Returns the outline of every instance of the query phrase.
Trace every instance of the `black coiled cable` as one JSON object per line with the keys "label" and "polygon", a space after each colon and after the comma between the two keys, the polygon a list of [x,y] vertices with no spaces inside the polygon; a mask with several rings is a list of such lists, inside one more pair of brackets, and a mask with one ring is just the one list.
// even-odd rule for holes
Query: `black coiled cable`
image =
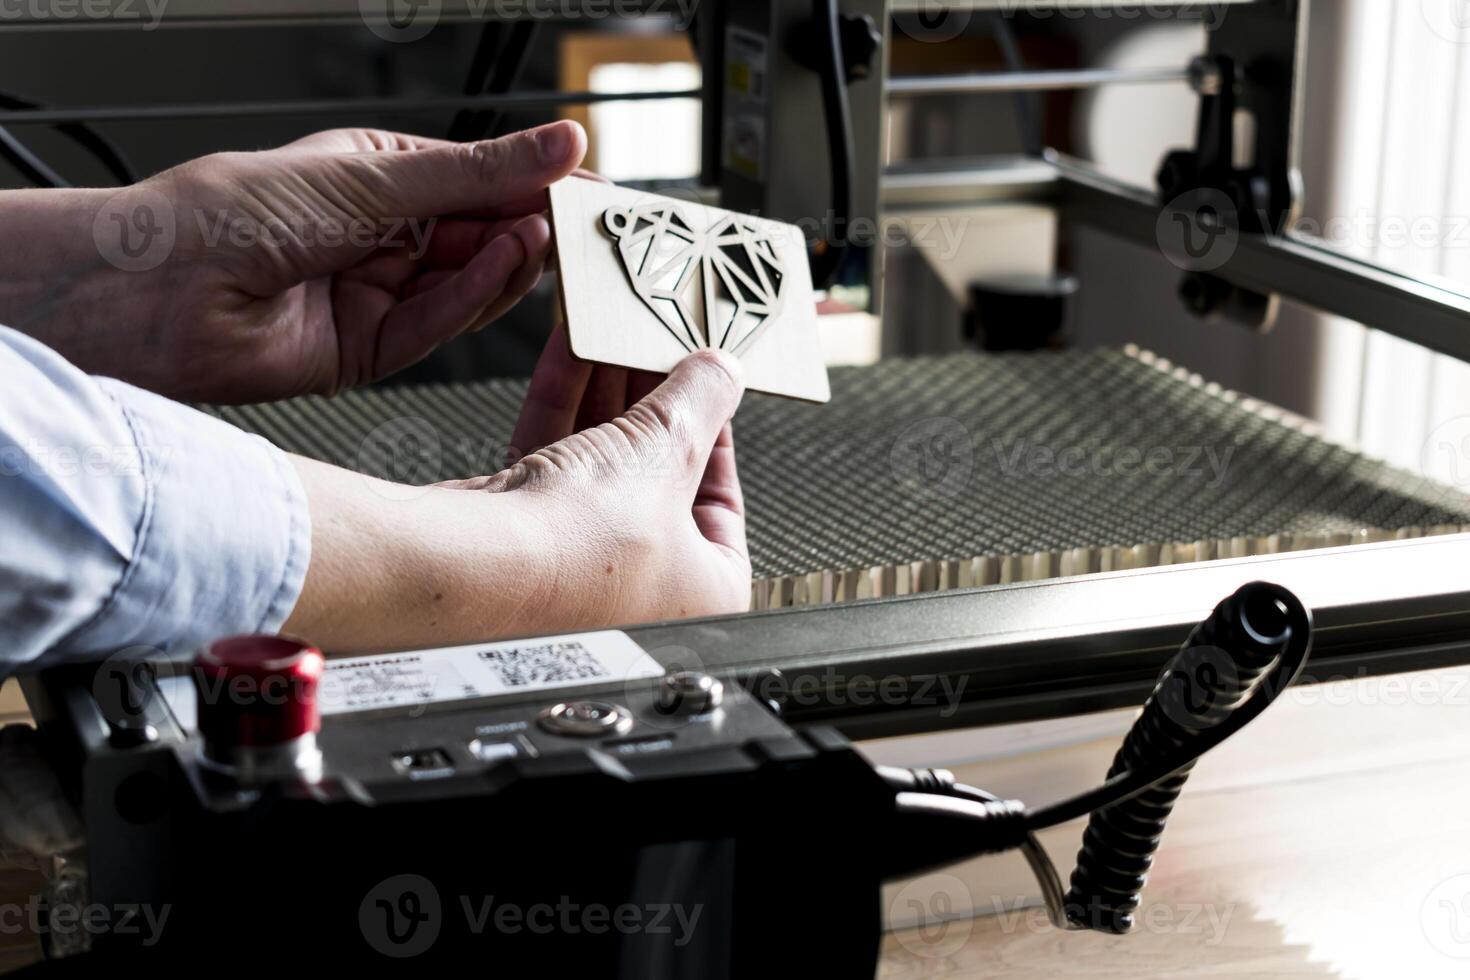
{"label": "black coiled cable", "polygon": [[1193,767],[1193,748],[1239,710],[1281,659],[1309,619],[1299,601],[1283,588],[1259,582],[1248,584],[1220,603],[1209,617],[1195,628],[1165,671],[1117,753],[1107,775],[1110,780],[1125,772],[1144,770],[1162,759],[1192,758],[1174,772],[1136,795],[1092,813],[1064,902],[1067,917],[1074,926],[1116,933],[1128,932],[1166,822]]}
{"label": "black coiled cable", "polygon": [[[1286,588],[1257,581],[1238,589],[1195,628],[1168,666],[1113,761],[1105,782],[1089,791],[1035,809],[956,782],[947,770],[877,768],[895,794],[893,839],[903,844],[884,860],[884,878],[890,881],[982,854],[1020,848],[1038,877],[1050,918],[1059,927],[1127,932],[1167,819],[1196,760],[1259,717],[1305,670],[1312,646],[1312,617],[1309,609]],[[1091,814],[1069,891],[1064,895],[1061,880],[1036,833]]]}

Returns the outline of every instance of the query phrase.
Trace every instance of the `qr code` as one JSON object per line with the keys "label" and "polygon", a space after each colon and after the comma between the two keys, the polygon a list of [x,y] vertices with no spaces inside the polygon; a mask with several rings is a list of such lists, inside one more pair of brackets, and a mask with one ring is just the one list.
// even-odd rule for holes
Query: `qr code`
{"label": "qr code", "polygon": [[479,656],[506,687],[518,687],[602,678],[610,676],[603,664],[579,642],[571,641],[480,652]]}

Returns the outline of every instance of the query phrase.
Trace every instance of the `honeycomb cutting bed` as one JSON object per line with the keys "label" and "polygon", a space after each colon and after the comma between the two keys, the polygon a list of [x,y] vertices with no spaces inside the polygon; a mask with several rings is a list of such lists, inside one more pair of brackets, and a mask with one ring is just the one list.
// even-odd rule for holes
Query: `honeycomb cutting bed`
{"label": "honeycomb cutting bed", "polygon": [[[1311,426],[1270,406],[1236,395],[1142,351],[1130,349],[993,355],[967,354],[884,361],[872,366],[832,369],[832,402],[816,405],[748,395],[735,421],[739,466],[747,500],[755,608],[889,595],[1459,531],[1470,525],[1470,496],[1319,438]],[[285,449],[400,482],[423,483],[493,472],[503,457],[525,387],[524,381],[496,380],[463,384],[383,388],[255,406],[211,409],[226,420],[271,439]]]}

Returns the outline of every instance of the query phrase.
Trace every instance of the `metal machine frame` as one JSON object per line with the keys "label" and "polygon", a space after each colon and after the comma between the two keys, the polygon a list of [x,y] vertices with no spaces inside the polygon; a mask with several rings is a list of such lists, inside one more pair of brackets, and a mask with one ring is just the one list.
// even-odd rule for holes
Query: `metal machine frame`
{"label": "metal machine frame", "polygon": [[[1265,299],[1279,295],[1470,361],[1470,294],[1344,256],[1290,229],[1298,181],[1294,145],[1300,100],[1302,32],[1309,0],[1235,0],[1197,64],[1143,71],[1013,71],[887,79],[886,67],[851,87],[857,167],[852,215],[876,216],[916,208],[1020,200],[1052,203],[1064,219],[1153,246],[1159,217],[1183,189],[1206,188],[1226,194],[1242,216],[1238,246],[1210,277],[1206,313],[1226,288]],[[1270,578],[1296,590],[1320,617],[1313,677],[1434,667],[1470,660],[1470,583],[1446,572],[1470,567],[1470,536],[1453,536],[986,588],[642,626],[628,631],[659,660],[677,661],[693,650],[704,668],[767,681],[793,721],[826,721],[859,738],[994,723],[1137,704],[1148,693],[1160,664],[1218,599],[1249,579]],[[946,92],[1039,90],[1164,81],[1191,82],[1202,97],[1198,145],[1172,157],[1161,178],[1167,192],[1124,185],[1061,155],[880,168],[886,100]],[[719,149],[721,45],[730,26],[779,39],[811,14],[806,0],[778,0],[748,5],[725,1],[700,6],[697,42],[711,58],[702,92],[595,93],[533,92],[409,99],[335,99],[207,105],[89,107],[0,111],[0,126],[259,114],[337,115],[388,109],[519,108],[598,101],[701,96],[715,115],[706,136],[706,184],[718,184],[723,204],[790,218],[824,197],[821,166],[795,176],[772,162],[766,180],[722,172],[709,157]],[[360,18],[357,0],[228,3],[176,0],[165,24],[187,28],[246,23],[345,23]],[[810,152],[813,120],[823,115],[819,79],[782,43],[771,43],[768,69],[782,96],[764,102],[769,142],[794,141]],[[1257,120],[1254,159],[1238,168],[1220,120],[1246,108]],[[930,9],[923,0],[843,0],[843,13],[876,16]],[[1025,0],[975,0],[955,6],[984,11],[1025,10]],[[876,288],[882,269],[881,242],[866,253],[864,277]],[[445,19],[465,19],[472,8],[457,0],[443,7]],[[894,696],[856,695],[887,678]],[[952,703],[931,700],[939,682],[948,682]],[[64,29],[76,22],[28,25]],[[650,12],[669,6],[648,0]]]}

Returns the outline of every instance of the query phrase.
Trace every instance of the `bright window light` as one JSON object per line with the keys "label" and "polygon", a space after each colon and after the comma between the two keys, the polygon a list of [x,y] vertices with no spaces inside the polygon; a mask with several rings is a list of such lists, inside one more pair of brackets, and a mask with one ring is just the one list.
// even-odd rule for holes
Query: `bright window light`
{"label": "bright window light", "polygon": [[[698,174],[700,163],[700,105],[697,99],[668,100],[593,104],[589,114],[598,172],[612,180],[687,178]],[[594,66],[589,74],[589,86],[593,92],[620,92],[694,89],[700,86],[700,70],[697,65],[685,63],[640,64],[608,63]]]}

